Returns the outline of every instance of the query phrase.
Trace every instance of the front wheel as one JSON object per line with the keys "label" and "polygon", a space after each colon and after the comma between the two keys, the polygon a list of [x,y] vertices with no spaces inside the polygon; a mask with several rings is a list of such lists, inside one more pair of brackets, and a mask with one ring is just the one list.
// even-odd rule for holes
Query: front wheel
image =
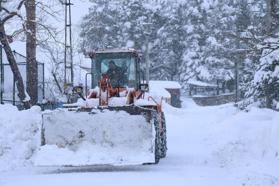
{"label": "front wheel", "polygon": [[161,149],[161,158],[165,158],[167,153],[167,132],[166,125],[165,116],[163,112],[161,115],[161,121],[162,125],[161,123],[162,128],[160,133]]}
{"label": "front wheel", "polygon": [[161,151],[162,147],[161,149],[161,141],[160,132],[160,128],[158,120],[158,113],[156,111],[152,111],[151,118],[151,120],[155,130],[155,149],[154,147],[155,153],[155,164],[159,163],[159,161],[161,157],[162,152]]}
{"label": "front wheel", "polygon": [[165,158],[166,157],[167,147],[167,142],[166,129],[166,125],[164,113],[162,113],[160,114],[154,111],[152,114],[152,120],[154,125],[155,131],[155,164],[157,164],[161,158]]}

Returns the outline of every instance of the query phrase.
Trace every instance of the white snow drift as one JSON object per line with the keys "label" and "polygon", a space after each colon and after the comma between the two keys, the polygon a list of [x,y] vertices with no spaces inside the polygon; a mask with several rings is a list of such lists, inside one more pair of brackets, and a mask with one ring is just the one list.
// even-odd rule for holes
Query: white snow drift
{"label": "white snow drift", "polygon": [[41,112],[39,107],[33,107],[27,111],[18,111],[16,107],[9,105],[0,105],[0,171],[5,170],[17,168],[23,166],[30,166],[31,162],[31,158],[33,154],[36,150],[39,144],[41,117]]}
{"label": "white snow drift", "polygon": [[[1,170],[8,170],[8,172],[0,172],[0,186],[33,186],[39,183],[43,186],[62,185],[74,186],[79,185],[87,186],[96,185],[119,185],[123,186],[138,185],[181,185],[201,186],[206,185],[225,186],[279,186],[279,113],[268,109],[251,108],[248,112],[241,111],[231,105],[232,104],[210,107],[199,107],[190,100],[186,99],[183,104],[184,109],[176,109],[164,104],[166,115],[168,137],[168,153],[166,158],[161,160],[158,165],[150,166],[120,167],[89,167],[72,169],[68,168],[47,168],[40,169],[33,167],[31,160],[35,151],[38,127],[40,120],[40,112],[35,108],[28,111],[18,112],[14,107],[6,105],[0,107],[0,141],[1,147],[0,164]],[[17,168],[25,166],[24,171],[11,171],[10,168]],[[47,174],[43,172],[49,172],[53,174]],[[55,174],[58,172],[63,174]]]}

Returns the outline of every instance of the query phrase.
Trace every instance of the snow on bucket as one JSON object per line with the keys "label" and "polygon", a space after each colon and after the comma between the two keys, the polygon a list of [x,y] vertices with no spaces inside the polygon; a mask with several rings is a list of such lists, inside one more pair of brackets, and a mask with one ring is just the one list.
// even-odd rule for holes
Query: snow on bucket
{"label": "snow on bucket", "polygon": [[43,115],[42,138],[43,145],[36,155],[34,161],[35,165],[44,166],[72,166],[95,165],[105,164],[106,165],[131,165],[147,163],[154,163],[154,145],[154,128],[146,119],[143,115],[131,115],[124,111],[110,111],[106,110],[94,114],[87,112],[74,112],[61,109],[46,113]]}

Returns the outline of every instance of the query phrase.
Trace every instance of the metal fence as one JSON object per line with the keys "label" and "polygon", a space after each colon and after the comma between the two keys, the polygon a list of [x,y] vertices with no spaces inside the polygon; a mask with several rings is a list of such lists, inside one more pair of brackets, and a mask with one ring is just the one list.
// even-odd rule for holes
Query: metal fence
{"label": "metal fence", "polygon": [[[0,88],[1,92],[0,96],[0,100],[1,104],[7,103],[11,103],[14,105],[20,106],[21,104],[20,100],[17,95],[18,95],[18,91],[16,86],[14,77],[9,64],[8,63],[4,52],[3,52],[0,47],[0,80],[1,78]],[[44,64],[39,62],[38,63],[38,104],[42,104],[45,97],[44,76]],[[26,73],[26,57],[19,53],[15,51],[13,51],[15,56],[18,67],[23,79],[25,87],[26,87],[27,82]]]}

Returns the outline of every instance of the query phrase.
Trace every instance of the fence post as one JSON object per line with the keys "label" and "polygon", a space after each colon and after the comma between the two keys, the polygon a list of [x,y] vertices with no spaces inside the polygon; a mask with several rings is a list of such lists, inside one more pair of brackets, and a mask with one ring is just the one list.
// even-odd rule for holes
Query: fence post
{"label": "fence post", "polygon": [[15,79],[13,75],[13,98],[12,102],[13,100],[13,104],[15,107]]}
{"label": "fence post", "polygon": [[[85,96],[88,96],[88,82],[87,84],[88,80],[88,75],[91,75],[91,82],[92,80],[93,74],[91,73],[86,73],[85,80]],[[93,88],[92,86],[91,88]],[[91,83],[92,85],[92,82]]]}
{"label": "fence post", "polygon": [[1,83],[0,88],[1,86],[0,95],[0,103],[3,104],[3,99],[4,83],[4,75],[3,60],[2,46],[0,43],[0,71],[1,77],[0,75]]}
{"label": "fence post", "polygon": [[42,63],[43,69],[43,101],[45,98],[45,67],[44,63]]}

